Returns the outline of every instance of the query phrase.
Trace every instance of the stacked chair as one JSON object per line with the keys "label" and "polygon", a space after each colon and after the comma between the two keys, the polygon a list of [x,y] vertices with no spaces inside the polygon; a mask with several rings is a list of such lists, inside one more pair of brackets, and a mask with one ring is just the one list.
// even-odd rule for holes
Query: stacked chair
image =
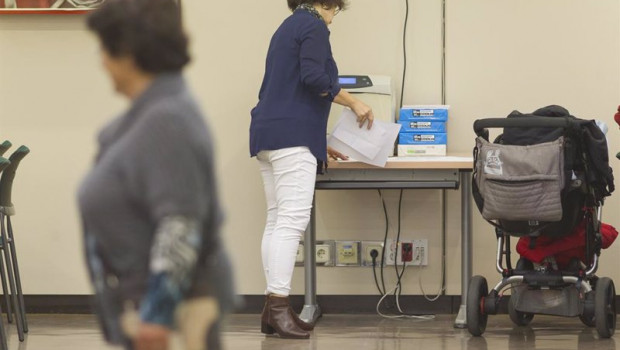
{"label": "stacked chair", "polygon": [[10,141],[6,140],[1,144],[0,145],[0,156],[2,156],[12,145]]}
{"label": "stacked chair", "polygon": [[[10,165],[10,161],[2,157],[2,156],[10,146],[10,142],[6,141],[0,146],[0,174]],[[8,349],[6,332],[1,316],[0,319],[0,347],[2,350],[6,350]],[[3,279],[3,291],[6,293],[5,279]],[[6,311],[9,318],[11,317],[10,312]],[[7,306],[8,304],[8,298],[4,298],[7,300]],[[0,315],[1,313],[1,306],[0,308]],[[4,277],[4,274],[1,275]],[[2,261],[0,258],[0,262]],[[7,145],[8,142],[8,147]]]}
{"label": "stacked chair", "polygon": [[[26,146],[21,146],[7,159],[2,157],[11,146],[10,141],[5,141],[0,146],[0,250],[3,254],[0,257],[0,278],[3,290],[8,323],[13,323],[14,319],[17,327],[18,335],[20,341],[24,341],[24,333],[28,333],[28,326],[26,317],[24,299],[23,295],[19,270],[13,229],[11,221],[11,217],[15,215],[15,209],[11,199],[12,193],[12,187],[15,177],[17,169],[21,161],[30,151]],[[4,327],[0,319],[0,350],[7,350],[6,333]]]}

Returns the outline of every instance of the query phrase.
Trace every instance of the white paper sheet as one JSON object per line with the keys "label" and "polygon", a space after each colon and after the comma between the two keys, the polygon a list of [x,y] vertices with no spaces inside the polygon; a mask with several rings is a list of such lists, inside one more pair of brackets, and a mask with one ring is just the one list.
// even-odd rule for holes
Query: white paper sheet
{"label": "white paper sheet", "polygon": [[338,151],[350,157],[362,162],[380,167],[384,167],[387,161],[388,157],[392,155],[396,138],[402,125],[398,124],[375,120],[372,127],[369,131],[365,125],[360,128],[355,114],[349,109],[345,108],[340,118],[328,140],[328,145]]}

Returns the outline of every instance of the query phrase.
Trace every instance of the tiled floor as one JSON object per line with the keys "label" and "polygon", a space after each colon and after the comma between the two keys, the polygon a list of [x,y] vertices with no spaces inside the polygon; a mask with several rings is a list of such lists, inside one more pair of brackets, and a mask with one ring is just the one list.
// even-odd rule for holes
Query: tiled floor
{"label": "tiled floor", "polygon": [[[480,338],[472,338],[466,330],[453,329],[452,324],[454,316],[442,315],[431,321],[390,320],[371,315],[329,315],[322,317],[310,340],[285,340],[274,337],[265,337],[258,330],[259,315],[233,315],[228,321],[223,334],[224,343],[227,350],[245,350],[249,349],[274,350],[360,350],[369,349],[376,350],[420,349],[429,350],[508,349],[512,350],[539,349],[554,349],[615,350],[617,339],[598,339],[595,329],[585,328],[578,319],[536,316],[530,328],[513,328],[507,315],[491,316],[485,336]],[[45,315],[29,315],[30,332],[25,342],[19,343],[13,325],[9,326],[9,350],[114,350],[104,344],[99,333],[95,319],[91,316]],[[616,338],[620,337],[620,332],[616,332]]]}

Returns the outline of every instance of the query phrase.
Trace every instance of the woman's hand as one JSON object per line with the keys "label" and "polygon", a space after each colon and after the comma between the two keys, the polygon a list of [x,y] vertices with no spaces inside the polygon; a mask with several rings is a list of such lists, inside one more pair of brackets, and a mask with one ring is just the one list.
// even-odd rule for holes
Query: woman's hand
{"label": "woman's hand", "polygon": [[368,122],[367,128],[371,130],[374,120],[374,115],[372,109],[367,105],[355,97],[344,89],[341,89],[339,93],[335,97],[333,101],[334,102],[343,106],[348,107],[356,114],[358,123],[360,128],[363,127],[364,123]]}
{"label": "woman's hand", "polygon": [[352,111],[356,114],[358,123],[360,128],[363,127],[364,123],[368,122],[367,129],[371,129],[374,119],[374,115],[372,109],[367,105],[361,101],[356,99],[351,105]]}
{"label": "woman's hand", "polygon": [[340,159],[343,160],[348,160],[349,158],[349,157],[337,151],[330,147],[327,148],[328,158],[332,160],[336,160]]}
{"label": "woman's hand", "polygon": [[153,324],[142,323],[134,340],[134,346],[136,350],[169,350],[170,330],[164,326]]}

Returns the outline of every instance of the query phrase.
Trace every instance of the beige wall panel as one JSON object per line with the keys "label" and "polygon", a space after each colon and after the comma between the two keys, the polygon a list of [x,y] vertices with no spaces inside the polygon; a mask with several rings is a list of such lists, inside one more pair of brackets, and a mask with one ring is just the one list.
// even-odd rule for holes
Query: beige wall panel
{"label": "beige wall panel", "polygon": [[[75,190],[91,162],[96,148],[94,140],[97,130],[127,104],[115,95],[99,65],[96,43],[83,27],[83,16],[7,16],[0,18],[0,137],[29,145],[33,151],[23,163],[16,185],[15,202],[19,214],[14,219],[26,294],[84,294],[90,292],[83,266],[80,225],[75,204]],[[448,0],[448,103],[452,104],[449,147],[452,152],[470,152],[473,141],[472,122],[482,116],[502,116],[514,109],[528,111],[545,104],[555,103],[567,106],[576,116],[604,118],[609,124],[620,96],[620,10],[618,1],[563,1]],[[220,190],[228,217],[223,232],[237,271],[238,291],[243,294],[260,294],[265,289],[259,250],[265,209],[261,180],[256,162],[248,156],[249,110],[255,105],[264,69],[265,56],[271,35],[288,13],[283,2],[244,0],[233,6],[225,2],[186,0],[185,17],[192,40],[194,60],[186,75],[207,114],[216,139]],[[334,53],[342,73],[392,75],[396,87],[400,87],[402,68],[401,48],[404,1],[353,0],[350,10],[339,15],[331,28]],[[408,38],[409,64],[404,103],[441,103],[441,1],[417,0],[412,1]],[[321,192],[318,196],[318,239],[381,239],[385,229],[380,200],[375,191]],[[419,294],[418,277],[428,293],[437,293],[440,276],[439,192],[433,191],[406,191],[403,202],[402,234],[406,238],[429,238],[429,266],[421,271],[412,267],[405,275],[405,294]],[[318,268],[319,294],[375,294],[370,268]],[[460,293],[460,193],[448,190],[447,293],[453,295]],[[495,244],[492,231],[474,210],[475,246],[474,271],[496,279],[493,267]],[[604,258],[601,273],[620,280],[617,269],[620,245]],[[396,234],[398,191],[385,192],[389,212],[391,237]],[[618,198],[613,196],[606,205],[607,221],[617,226]],[[296,268],[292,293],[303,294],[303,272]],[[612,151],[620,150],[618,128],[612,125],[610,139]],[[393,271],[386,270],[388,286],[394,283]],[[620,162],[613,160],[617,174]]]}
{"label": "beige wall panel", "polygon": [[0,17],[0,138],[12,140],[14,146],[9,153],[22,143],[31,148],[31,152],[21,163],[14,186],[13,199],[17,212],[13,220],[25,294],[85,294],[90,292],[83,260],[80,224],[77,212],[75,194],[78,185],[92,161],[95,150],[95,134],[101,125],[120,109],[122,104],[111,92],[109,83],[100,70],[97,44],[84,28],[83,16],[5,16]]}
{"label": "beige wall panel", "polygon": [[[601,119],[610,126],[610,145],[611,163],[617,175],[620,170],[620,162],[612,156],[620,149],[618,127],[613,121],[613,114],[620,100],[620,60],[619,1],[613,0],[584,2],[575,0],[530,1],[508,0],[448,0],[447,90],[448,101],[452,105],[450,127],[452,132],[449,139],[451,151],[470,151],[474,141],[472,123],[475,119],[494,116],[505,116],[513,110],[529,112],[546,105],[557,104],[564,106],[576,116],[588,119]],[[474,273],[497,279],[494,263],[495,240],[493,230],[474,211]],[[620,279],[617,267],[620,263],[620,245],[616,244],[603,256],[600,274]],[[619,228],[620,197],[616,194],[606,202],[604,220]]]}
{"label": "beige wall panel", "polygon": [[[259,250],[265,215],[265,208],[261,180],[255,160],[249,158],[247,134],[249,123],[249,111],[255,105],[264,70],[265,57],[271,35],[288,13],[283,2],[265,2],[245,1],[233,17],[222,14],[230,10],[226,4],[196,2],[186,5],[187,24],[192,33],[196,63],[189,73],[197,94],[208,111],[217,134],[221,188],[228,213],[225,232],[237,269],[239,292],[243,294],[256,294],[264,292],[264,280]],[[354,0],[349,10],[338,15],[331,28],[331,38],[334,54],[342,74],[382,74],[392,76],[396,85],[400,86],[402,70],[402,26],[404,19],[404,1]],[[412,1],[409,37],[410,60],[427,65],[410,66],[406,96],[410,103],[438,103],[440,99],[440,3],[433,1]],[[372,191],[320,193],[317,197],[318,209],[318,239],[382,240],[384,231],[384,220],[377,192]],[[437,192],[406,192],[404,203],[409,215],[402,222],[409,238],[428,238],[431,251],[429,268],[422,272],[427,290],[437,291],[438,278],[433,277],[440,269],[438,215],[430,214],[434,221],[421,226],[415,225],[438,206],[413,204],[424,198],[438,199]],[[318,268],[319,294],[374,294],[375,290],[371,268]],[[406,276],[406,293],[418,293],[417,280],[419,272],[412,269]],[[303,270],[296,268],[292,293],[303,294]],[[387,193],[387,198],[393,223],[396,219],[397,193]],[[395,281],[393,267],[387,279],[392,286]],[[397,228],[394,222],[389,233],[394,236]],[[415,50],[418,45],[433,48],[426,50]],[[424,82],[417,79],[416,75],[424,77]]]}

